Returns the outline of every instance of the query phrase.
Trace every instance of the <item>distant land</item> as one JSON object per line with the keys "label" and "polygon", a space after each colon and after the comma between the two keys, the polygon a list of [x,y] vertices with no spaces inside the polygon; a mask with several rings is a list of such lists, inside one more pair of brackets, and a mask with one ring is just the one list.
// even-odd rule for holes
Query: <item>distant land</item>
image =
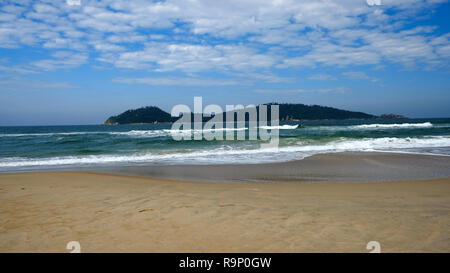
{"label": "distant land", "polygon": [[[279,115],[280,121],[320,120],[331,119],[343,120],[344,119],[370,119],[379,118],[392,119],[405,118],[404,116],[393,114],[386,114],[381,116],[377,116],[361,112],[349,111],[325,106],[298,104],[279,104]],[[104,123],[105,125],[126,124],[159,123],[168,123],[176,121],[180,117],[173,117],[168,113],[155,106],[150,106],[137,109],[128,110],[116,116],[109,117]],[[269,106],[277,103],[268,103],[268,108]],[[203,121],[208,120],[211,118],[204,118]]]}

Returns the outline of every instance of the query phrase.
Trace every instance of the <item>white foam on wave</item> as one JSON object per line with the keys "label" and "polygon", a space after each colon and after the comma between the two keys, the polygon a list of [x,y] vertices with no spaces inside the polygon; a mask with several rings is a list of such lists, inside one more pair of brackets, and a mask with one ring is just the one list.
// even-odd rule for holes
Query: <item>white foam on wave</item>
{"label": "white foam on wave", "polygon": [[367,124],[350,126],[349,128],[358,129],[388,129],[409,128],[428,128],[433,127],[433,124],[429,122],[425,122],[423,123],[411,123],[391,124]]}
{"label": "white foam on wave", "polygon": [[226,128],[220,128],[202,129],[186,129],[182,130],[174,129],[166,129],[162,130],[165,132],[172,133],[184,133],[188,134],[195,133],[207,132],[222,131],[244,131],[249,129],[247,128],[230,128],[224,127]]}
{"label": "white foam on wave", "polygon": [[160,136],[169,135],[163,130],[130,130],[132,131],[120,132],[108,132],[108,134],[113,135],[122,135],[136,137],[156,137]]}
{"label": "white foam on wave", "polygon": [[56,136],[73,135],[92,134],[107,134],[110,132],[64,132],[60,133],[32,133],[12,134],[0,134],[0,137],[21,137],[26,136],[24,137],[33,136]]}
{"label": "white foam on wave", "polygon": [[274,130],[272,129],[285,130],[289,130],[296,129],[300,126],[298,124],[296,125],[289,125],[273,126],[260,126],[259,128],[265,129],[269,129]]}
{"label": "white foam on wave", "polygon": [[72,132],[50,133],[33,133],[11,134],[0,134],[0,137],[18,137],[49,136],[64,136],[85,135],[102,135],[100,134],[107,135],[142,135],[149,134],[147,135],[159,134],[163,131],[161,130],[151,130],[145,131],[135,130],[131,130],[133,131],[119,132],[110,132],[106,131],[104,132],[100,131],[96,131],[90,132],[89,131],[83,132]]}
{"label": "white foam on wave", "polygon": [[224,146],[220,148],[203,150],[159,152],[151,152],[122,155],[105,155],[71,156],[57,157],[37,159],[27,158],[6,158],[0,159],[0,168],[48,166],[75,165],[84,165],[118,163],[137,163],[141,162],[156,163],[198,164],[233,163],[244,163],[273,162],[280,161],[280,157],[285,161],[295,159],[301,159],[316,154],[334,152],[357,151],[405,151],[405,149],[418,148],[450,147],[450,137],[446,136],[434,136],[422,138],[397,138],[393,137],[356,139],[341,138],[341,139],[319,144],[307,144],[299,142],[294,145],[284,146],[277,148],[267,148],[263,149],[259,148],[241,148],[228,146]]}
{"label": "white foam on wave", "polygon": [[390,137],[376,138],[350,139],[342,138],[338,140],[322,144],[298,146],[292,146],[292,151],[317,152],[324,152],[322,151],[331,152],[356,151],[370,151],[392,149],[401,149],[420,148],[443,147],[450,147],[450,137],[444,136],[432,136],[434,137],[418,138],[402,138]]}
{"label": "white foam on wave", "polygon": [[90,135],[95,134],[99,135],[103,134],[108,135],[119,135],[137,137],[150,137],[167,136],[171,134],[188,134],[205,132],[224,131],[239,131],[248,130],[248,128],[214,128],[210,129],[197,130],[191,129],[182,130],[170,129],[144,130],[135,130],[120,132],[110,132],[106,131],[104,132],[100,131],[90,132],[75,132],[53,133],[34,133],[12,134],[0,134],[0,137],[15,137],[50,136],[61,136],[84,135],[88,134]]}
{"label": "white foam on wave", "polygon": [[310,130],[315,131],[348,131],[379,130],[393,130],[410,129],[433,128],[447,127],[450,126],[449,124],[440,124],[436,125],[429,122],[422,123],[412,123],[390,124],[372,124],[350,125],[323,126],[307,126],[302,129],[310,132]]}
{"label": "white foam on wave", "polygon": [[[135,130],[120,132],[116,131],[116,132],[107,131],[79,132],[43,133],[32,133],[10,134],[0,134],[0,137],[20,137],[43,136],[70,136],[74,135],[97,134],[122,135],[128,136],[141,137],[149,137],[166,136],[170,134],[189,134],[205,132],[226,131],[244,131],[249,129],[245,127],[241,128],[231,128],[226,127],[222,128],[218,128],[204,129],[199,130],[195,129],[185,129],[181,130],[175,129],[167,129],[145,130]],[[300,125],[282,125],[280,126],[262,126],[257,128],[270,129],[280,129],[278,130],[295,129]]]}
{"label": "white foam on wave", "polygon": [[[248,128],[216,128],[199,130],[193,129],[186,129],[182,130],[174,129],[138,130],[125,131],[123,132],[99,131],[62,132],[58,133],[56,132],[50,133],[31,133],[9,134],[0,134],[0,137],[22,137],[45,136],[62,136],[85,135],[99,135],[103,134],[110,135],[119,135],[135,137],[149,137],[168,136],[171,134],[192,134],[204,132],[225,131],[239,131],[248,130]],[[429,122],[425,122],[423,123],[412,123],[390,124],[368,124],[345,126],[322,126],[306,127],[305,130],[328,130],[332,131],[351,130],[366,130],[389,129],[427,128],[430,128],[436,126]],[[257,127],[266,130],[272,130],[276,129],[281,130],[293,130],[298,128],[299,124],[294,125],[264,126]]]}

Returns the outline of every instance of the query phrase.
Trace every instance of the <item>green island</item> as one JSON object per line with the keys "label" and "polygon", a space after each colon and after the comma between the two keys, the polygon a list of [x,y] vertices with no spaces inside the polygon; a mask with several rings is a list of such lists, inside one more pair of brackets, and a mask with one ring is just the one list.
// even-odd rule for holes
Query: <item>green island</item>
{"label": "green island", "polygon": [[[339,120],[350,119],[374,119],[378,118],[389,119],[395,118],[397,119],[406,117],[394,114],[387,114],[379,116],[368,114],[367,113],[344,110],[331,107],[316,105],[294,104],[284,103],[279,105],[279,117],[280,121],[320,120],[333,119]],[[175,121],[180,117],[172,117],[171,114],[155,106],[149,106],[136,109],[128,110],[116,116],[109,117],[104,123],[105,125],[128,124],[164,123],[170,123]],[[277,103],[269,103],[267,105],[269,110],[271,105],[275,105]],[[208,120],[212,117],[203,117],[203,122]]]}

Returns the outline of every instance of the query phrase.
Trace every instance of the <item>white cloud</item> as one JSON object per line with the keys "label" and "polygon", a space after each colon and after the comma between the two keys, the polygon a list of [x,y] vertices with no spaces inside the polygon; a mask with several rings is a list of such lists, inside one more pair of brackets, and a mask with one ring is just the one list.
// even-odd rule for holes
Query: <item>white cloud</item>
{"label": "white cloud", "polygon": [[378,82],[379,80],[378,78],[372,77],[368,75],[364,72],[360,71],[350,71],[346,72],[343,72],[342,75],[347,78],[353,80],[368,80],[374,82]]}
{"label": "white cloud", "polygon": [[189,72],[196,72],[208,70],[226,70],[249,71],[273,66],[276,62],[276,57],[274,56],[259,53],[255,50],[244,46],[236,45],[219,45],[215,46],[205,45],[179,44],[157,43],[151,42],[143,50],[125,52],[118,55],[101,57],[101,61],[110,62],[120,68],[143,69],[153,70],[163,72],[178,70]]}
{"label": "white cloud", "polygon": [[30,91],[53,90],[63,90],[72,89],[77,87],[69,83],[63,82],[54,82],[35,80],[25,78],[21,77],[0,77],[0,91]]}
{"label": "white cloud", "polygon": [[287,94],[306,93],[328,93],[334,91],[338,90],[337,89],[329,88],[325,88],[321,89],[258,89],[254,90],[255,93],[268,94]]}
{"label": "white cloud", "polygon": [[77,6],[81,5],[81,0],[66,0],[66,3],[71,6]]}
{"label": "white cloud", "polygon": [[[447,34],[436,34],[436,26],[409,27],[407,23],[415,19],[417,14],[445,1],[441,0],[383,0],[381,6],[376,5],[370,6],[364,1],[346,0],[279,0],[273,1],[245,0],[215,1],[213,5],[210,0],[183,1],[179,0],[169,0],[162,2],[114,0],[82,0],[79,6],[77,1],[26,1],[0,4],[0,48],[18,48],[27,46],[62,51],[77,51],[71,57],[35,61],[31,64],[46,70],[75,67],[86,63],[89,55],[96,56],[95,61],[109,64],[122,69],[141,69],[163,72],[178,70],[184,72],[257,73],[268,75],[267,79],[276,77],[277,69],[296,67],[334,66],[341,67],[364,65],[378,66],[385,62],[399,64],[408,68],[428,69],[448,65],[450,41]],[[393,8],[398,12],[388,13],[384,11]]]}
{"label": "white cloud", "polygon": [[329,81],[330,80],[336,80],[338,79],[334,76],[327,74],[313,74],[315,75],[311,75],[307,78],[310,80]]}
{"label": "white cloud", "polygon": [[31,64],[37,69],[48,70],[67,69],[77,67],[87,62],[88,56],[87,54],[74,52],[62,51],[58,51],[53,54],[54,59],[47,59],[34,62]]}
{"label": "white cloud", "polygon": [[26,68],[18,66],[12,65],[0,65],[0,71],[2,71],[8,73],[28,74],[33,74],[37,73],[37,72],[31,69]]}
{"label": "white cloud", "polygon": [[144,84],[152,86],[217,86],[244,85],[249,84],[244,82],[228,79],[222,79],[200,78],[166,77],[146,77],[144,78],[117,78],[112,80],[117,83],[134,84]]}

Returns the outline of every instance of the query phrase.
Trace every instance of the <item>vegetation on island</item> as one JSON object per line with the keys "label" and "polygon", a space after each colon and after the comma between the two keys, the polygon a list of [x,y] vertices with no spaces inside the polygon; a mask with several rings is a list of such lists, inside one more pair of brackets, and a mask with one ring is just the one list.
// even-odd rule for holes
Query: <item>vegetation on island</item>
{"label": "vegetation on island", "polygon": [[172,122],[176,120],[176,118],[174,118],[168,113],[155,106],[147,106],[149,107],[144,107],[137,109],[132,110],[128,110],[117,116],[112,116],[106,120],[104,124],[108,125],[121,124],[125,124],[148,123],[159,123]]}
{"label": "vegetation on island", "polygon": [[[339,120],[346,119],[368,119],[377,118],[379,117],[366,113],[343,110],[331,107],[315,105],[295,104],[286,103],[284,104],[279,104],[279,117],[280,121],[318,120],[331,119],[335,119]],[[151,123],[168,123],[176,121],[179,117],[173,117],[168,113],[155,106],[150,106],[132,110],[128,110],[119,115],[108,118],[104,124],[110,125],[115,124],[128,124]],[[270,105],[273,105],[277,103],[268,103],[268,107],[270,110]],[[208,118],[203,118],[203,121],[210,119]]]}

